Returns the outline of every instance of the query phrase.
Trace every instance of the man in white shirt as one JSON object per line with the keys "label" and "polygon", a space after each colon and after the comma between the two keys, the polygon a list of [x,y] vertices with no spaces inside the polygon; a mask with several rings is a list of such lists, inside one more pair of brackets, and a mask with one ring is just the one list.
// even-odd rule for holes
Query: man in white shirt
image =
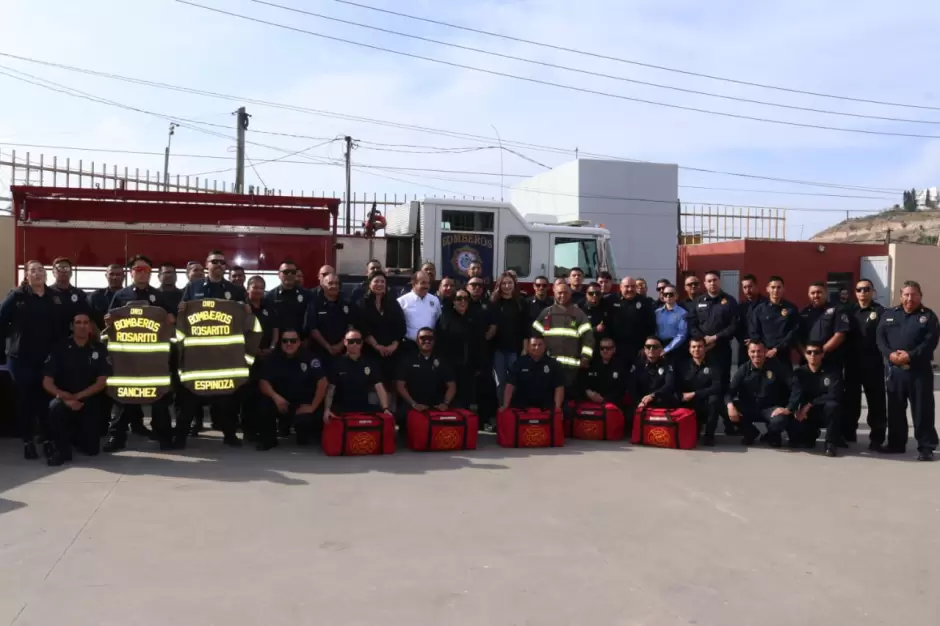
{"label": "man in white shirt", "polygon": [[406,338],[413,346],[420,328],[435,328],[437,321],[441,314],[441,307],[439,299],[429,292],[430,288],[430,277],[426,272],[420,271],[413,275],[411,280],[412,290],[398,298],[398,302],[404,313],[406,325]]}

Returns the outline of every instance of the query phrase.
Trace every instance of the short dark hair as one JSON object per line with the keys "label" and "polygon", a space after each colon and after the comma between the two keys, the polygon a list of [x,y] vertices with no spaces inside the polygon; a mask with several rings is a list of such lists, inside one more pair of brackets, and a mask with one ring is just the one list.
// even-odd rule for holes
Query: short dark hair
{"label": "short dark hair", "polygon": [[540,276],[536,276],[533,282],[540,281],[538,280],[543,280],[547,282],[551,282],[547,277],[543,275],[538,275]]}
{"label": "short dark hair", "polygon": [[820,341],[816,341],[810,340],[812,341],[807,341],[804,347],[804,351],[806,348],[813,347],[823,349],[824,347],[824,343]]}
{"label": "short dark hair", "polygon": [[874,284],[872,280],[868,278],[864,277],[860,277],[856,283],[867,282],[872,289],[874,289]]}
{"label": "short dark hair", "polygon": [[293,260],[289,258],[284,258],[279,265],[279,267],[283,265],[291,265],[295,267],[296,269],[297,265]]}
{"label": "short dark hair", "polygon": [[762,338],[751,337],[749,340],[748,348],[751,345],[756,345],[764,347],[766,347],[766,345]]}
{"label": "short dark hair", "polygon": [[706,278],[710,275],[715,275],[720,281],[721,275],[720,271],[716,270],[707,270],[704,275]]}
{"label": "short dark hair", "polygon": [[162,262],[159,267],[160,271],[162,271],[167,268],[169,268],[175,271],[176,271],[177,268],[176,268],[175,264],[168,262]]}
{"label": "short dark hair", "polygon": [[914,280],[907,280],[903,282],[902,288],[911,288],[916,289],[918,293],[922,295],[922,291],[921,286],[919,282]]}
{"label": "short dark hair", "polygon": [[689,339],[689,344],[696,343],[700,343],[704,344],[706,342],[705,341],[704,337],[693,337]]}
{"label": "short dark hair", "polygon": [[824,290],[824,292],[826,288],[826,284],[821,281],[815,281],[810,284],[810,287],[818,287]]}
{"label": "short dark hair", "polygon": [[774,282],[779,282],[783,285],[785,285],[785,281],[784,280],[781,276],[777,275],[771,275],[768,279],[768,284]]}
{"label": "short dark hair", "polygon": [[132,257],[128,263],[128,267],[133,267],[136,262],[141,261],[145,262],[148,266],[152,268],[154,264],[152,260],[148,256],[141,254],[139,254]]}
{"label": "short dark hair", "polygon": [[658,336],[652,335],[651,335],[644,340],[644,344],[649,341],[656,341],[660,346],[664,345],[662,341]]}
{"label": "short dark hair", "polygon": [[667,285],[671,285],[672,284],[670,280],[666,278],[662,278],[656,281],[657,286],[661,284]]}
{"label": "short dark hair", "polygon": [[570,276],[572,273],[577,272],[583,275],[584,275],[584,271],[579,267],[576,266],[569,269],[568,275]]}
{"label": "short dark hair", "polygon": [[209,252],[207,256],[212,256],[216,255],[225,256],[223,252],[222,251],[217,249],[214,249]]}
{"label": "short dark hair", "polygon": [[107,266],[107,270],[111,270],[116,269],[124,270],[126,268],[120,264],[116,263],[112,263]]}
{"label": "short dark hair", "polygon": [[266,286],[266,282],[262,276],[258,275],[255,275],[248,279],[246,284],[249,288],[254,282],[261,282],[262,286]]}
{"label": "short dark hair", "polygon": [[749,274],[746,274],[742,277],[741,282],[747,281],[751,281],[755,283],[759,282],[754,274],[747,273]]}
{"label": "short dark hair", "polygon": [[287,333],[291,332],[297,334],[299,337],[300,333],[295,327],[284,327],[279,329],[279,332],[281,336],[282,336]]}
{"label": "short dark hair", "polygon": [[428,332],[432,334],[433,336],[434,332],[434,329],[430,327],[422,327],[417,331],[416,336],[417,336],[424,332]]}
{"label": "short dark hair", "polygon": [[239,265],[235,265],[230,268],[230,273],[238,271],[245,272],[245,268]]}
{"label": "short dark hair", "polygon": [[613,280],[613,275],[608,271],[602,271],[598,273],[598,278],[609,280]]}
{"label": "short dark hair", "polygon": [[186,268],[187,272],[194,266],[198,265],[202,265],[200,262],[196,261],[188,261],[187,264]]}
{"label": "short dark hair", "polygon": [[368,266],[368,265],[373,263],[377,263],[380,265],[382,265],[381,261],[373,258],[373,259],[368,260],[366,265]]}
{"label": "short dark hair", "polygon": [[55,258],[52,263],[53,267],[60,264],[67,264],[71,269],[73,266],[73,262],[67,257],[61,256]]}
{"label": "short dark hair", "polygon": [[587,289],[595,288],[596,289],[600,289],[600,287],[599,283],[595,282],[591,282],[587,285]]}

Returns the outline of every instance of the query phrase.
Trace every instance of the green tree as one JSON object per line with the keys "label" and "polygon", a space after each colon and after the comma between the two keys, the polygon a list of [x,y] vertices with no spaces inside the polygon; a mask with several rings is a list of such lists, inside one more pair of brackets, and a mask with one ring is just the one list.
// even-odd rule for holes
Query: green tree
{"label": "green tree", "polygon": [[917,210],[916,193],[915,189],[910,191],[904,191],[902,198],[903,198],[902,205],[904,210],[908,212],[913,212]]}

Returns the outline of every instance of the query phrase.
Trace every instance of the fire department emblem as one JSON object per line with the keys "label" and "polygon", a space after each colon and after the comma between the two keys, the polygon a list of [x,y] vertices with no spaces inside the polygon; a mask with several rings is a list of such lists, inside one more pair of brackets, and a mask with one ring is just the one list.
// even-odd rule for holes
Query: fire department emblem
{"label": "fire department emblem", "polygon": [[926,316],[922,316],[918,319],[921,324],[925,324],[927,320],[927,318]]}
{"label": "fire department emblem", "polygon": [[96,350],[94,353],[93,351],[91,356],[92,360],[98,360],[99,356],[99,354]]}
{"label": "fire department emblem", "polygon": [[636,308],[639,309],[643,308],[642,307],[642,303],[641,302],[637,302],[636,304]]}
{"label": "fire department emblem", "polygon": [[353,455],[370,455],[375,453],[378,449],[378,443],[375,433],[361,432],[356,434],[349,440],[348,447],[349,453]]}
{"label": "fire department emblem", "polygon": [[824,378],[824,385],[829,386],[830,384],[830,379],[828,378]]}
{"label": "fire department emblem", "polygon": [[596,420],[575,420],[575,426],[574,433],[576,438],[586,440],[601,440],[603,436],[601,425]]}
{"label": "fire department emblem", "polygon": [[298,294],[297,297],[297,301],[298,303],[302,303],[304,299],[302,294]]}
{"label": "fire department emblem", "polygon": [[319,360],[317,359],[312,359],[309,365],[313,368],[320,368],[321,364]]}
{"label": "fire department emblem", "polygon": [[661,427],[652,427],[647,430],[645,440],[646,445],[657,447],[671,447],[671,434],[668,429]]}
{"label": "fire department emblem", "polygon": [[451,260],[452,268],[462,276],[467,276],[470,267],[473,262],[482,262],[475,248],[471,246],[463,246],[456,249],[453,253]]}
{"label": "fire department emblem", "polygon": [[782,317],[787,317],[789,313],[787,309],[782,309],[780,314],[781,314]]}
{"label": "fire department emblem", "polygon": [[433,367],[437,368],[440,364],[439,360],[435,358],[433,361]]}
{"label": "fire department emblem", "polygon": [[876,311],[872,311],[869,316],[869,319],[872,320],[876,320],[878,316],[877,312]]}
{"label": "fire department emblem", "polygon": [[432,447],[437,450],[456,450],[462,448],[462,439],[457,429],[453,428],[441,428],[436,431],[432,441]]}
{"label": "fire department emblem", "polygon": [[519,438],[520,436],[519,447],[543,447],[548,446],[550,442],[548,433],[546,428],[542,427],[525,427],[520,430]]}
{"label": "fire department emblem", "polygon": [[704,367],[706,368],[703,368],[703,373],[705,374],[709,374],[710,369],[708,367]]}
{"label": "fire department emblem", "polygon": [[846,314],[842,314],[841,317],[841,321],[844,323],[848,323],[848,317]]}
{"label": "fire department emblem", "polygon": [[371,369],[368,365],[364,368],[364,372],[367,376],[371,374]]}
{"label": "fire department emblem", "polygon": [[728,302],[729,301],[725,298],[723,298],[720,302],[721,305],[726,305]]}
{"label": "fire department emblem", "polygon": [[72,294],[71,296],[71,300],[73,303],[77,303],[78,301],[78,295],[76,294]]}
{"label": "fire department emblem", "polygon": [[230,300],[231,298],[231,293],[228,291],[227,290],[224,294],[224,296],[226,300]]}
{"label": "fire department emblem", "polygon": [[344,314],[348,314],[349,313],[349,309],[347,305],[345,305],[344,304],[343,309]]}
{"label": "fire department emblem", "polygon": [[154,294],[150,294],[149,299],[150,302],[153,303],[155,302],[156,298]]}
{"label": "fire department emblem", "polygon": [[305,363],[301,363],[300,366],[300,368],[302,372],[306,372],[308,368],[307,364]]}
{"label": "fire department emblem", "polygon": [[544,367],[544,373],[548,374],[550,372],[550,368],[549,365],[546,364]]}
{"label": "fire department emblem", "polygon": [[658,369],[658,373],[659,375],[663,375],[665,371],[665,369],[661,367]]}
{"label": "fire department emblem", "polygon": [[766,374],[767,379],[769,380],[773,379],[773,372],[771,371],[767,371]]}
{"label": "fire department emblem", "polygon": [[612,376],[615,380],[619,378],[619,373],[615,371]]}

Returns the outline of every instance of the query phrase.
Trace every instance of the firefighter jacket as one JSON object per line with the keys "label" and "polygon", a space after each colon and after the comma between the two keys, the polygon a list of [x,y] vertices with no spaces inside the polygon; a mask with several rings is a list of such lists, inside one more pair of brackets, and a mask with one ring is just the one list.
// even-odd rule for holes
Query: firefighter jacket
{"label": "firefighter jacket", "polygon": [[171,379],[169,365],[170,343],[175,337],[175,330],[168,320],[167,312],[163,308],[143,302],[135,302],[109,311],[110,323],[103,331],[102,338],[106,343],[112,363],[112,372],[107,381],[107,394],[121,404],[149,404],[168,393],[171,387]]}
{"label": "firefighter jacket", "polygon": [[541,312],[532,325],[533,332],[544,337],[549,354],[568,372],[577,372],[582,358],[591,358],[593,354],[593,330],[590,320],[583,310],[572,304],[567,306],[554,304]]}
{"label": "firefighter jacket", "polygon": [[262,331],[259,320],[245,310],[245,306],[232,300],[210,299],[183,301],[177,320],[177,341],[180,346],[179,378],[182,384],[197,395],[205,396],[230,394],[247,381],[249,376],[249,366],[253,364],[260,342]]}

